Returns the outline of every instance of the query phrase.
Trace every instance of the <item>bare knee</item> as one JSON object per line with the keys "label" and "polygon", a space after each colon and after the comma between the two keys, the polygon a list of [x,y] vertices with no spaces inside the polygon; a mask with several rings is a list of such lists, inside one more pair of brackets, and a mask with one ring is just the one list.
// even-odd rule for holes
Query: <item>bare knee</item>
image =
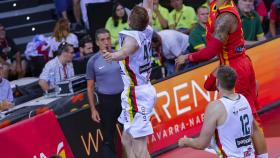
{"label": "bare knee", "polygon": [[132,144],[132,135],[131,137],[128,133],[124,132],[123,132],[121,140],[122,143],[125,147],[133,145]]}
{"label": "bare knee", "polygon": [[150,155],[148,151],[146,137],[139,137],[141,138],[136,138],[131,141],[133,141],[132,144],[133,151],[134,151],[136,156],[140,158],[150,158]]}

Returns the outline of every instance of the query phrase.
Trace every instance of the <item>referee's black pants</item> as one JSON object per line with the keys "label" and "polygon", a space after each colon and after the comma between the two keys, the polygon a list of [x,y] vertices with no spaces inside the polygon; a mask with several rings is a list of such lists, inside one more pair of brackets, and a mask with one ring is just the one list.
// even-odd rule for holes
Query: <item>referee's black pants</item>
{"label": "referee's black pants", "polygon": [[116,146],[117,134],[116,123],[118,122],[117,120],[120,114],[122,109],[121,106],[121,93],[112,95],[97,93],[99,101],[98,107],[97,108],[101,119],[103,138],[103,150],[102,148],[105,157],[108,158],[114,158],[116,154],[115,148]]}

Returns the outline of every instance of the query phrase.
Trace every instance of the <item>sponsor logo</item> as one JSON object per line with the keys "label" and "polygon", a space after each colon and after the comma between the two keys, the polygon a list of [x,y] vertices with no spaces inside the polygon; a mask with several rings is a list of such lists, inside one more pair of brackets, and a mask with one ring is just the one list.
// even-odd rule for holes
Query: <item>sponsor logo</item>
{"label": "sponsor logo", "polygon": [[245,110],[249,108],[247,107],[241,107],[239,110],[240,112]]}
{"label": "sponsor logo", "polygon": [[139,67],[139,72],[142,73],[149,71],[152,67],[150,63],[148,63]]}
{"label": "sponsor logo", "polygon": [[251,144],[251,137],[249,134],[248,136],[242,137],[235,139],[236,144],[237,148],[244,147],[242,146],[247,146]]}
{"label": "sponsor logo", "polygon": [[253,154],[253,149],[250,147],[247,149],[248,150],[243,153],[244,155],[244,157],[248,157],[251,156],[252,152]]}
{"label": "sponsor logo", "polygon": [[[56,155],[57,155],[61,157],[62,158],[66,158],[66,151],[65,151],[63,142],[61,141],[57,146],[57,150],[56,154],[53,155]],[[52,155],[46,156],[46,154],[45,154],[42,152],[41,152],[38,157],[36,156],[38,155],[34,155],[33,158],[48,158],[49,156],[53,156]]]}
{"label": "sponsor logo", "polygon": [[99,70],[103,69],[105,66],[100,66],[102,67],[98,67]]}

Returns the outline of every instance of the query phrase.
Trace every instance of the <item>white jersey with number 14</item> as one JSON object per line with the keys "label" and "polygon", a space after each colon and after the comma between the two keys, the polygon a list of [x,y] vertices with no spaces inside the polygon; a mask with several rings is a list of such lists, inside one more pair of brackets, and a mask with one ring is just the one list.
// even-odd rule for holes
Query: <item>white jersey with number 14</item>
{"label": "white jersey with number 14", "polygon": [[121,67],[122,73],[122,77],[124,84],[125,87],[134,86],[138,86],[148,84],[150,84],[150,80],[151,66],[151,59],[152,53],[151,42],[153,31],[152,27],[151,26],[147,26],[147,27],[144,31],[126,30],[120,32],[119,35],[119,42],[121,47],[126,36],[129,36],[133,38],[137,41],[139,47],[137,51],[133,54],[127,57],[126,59],[119,62]]}

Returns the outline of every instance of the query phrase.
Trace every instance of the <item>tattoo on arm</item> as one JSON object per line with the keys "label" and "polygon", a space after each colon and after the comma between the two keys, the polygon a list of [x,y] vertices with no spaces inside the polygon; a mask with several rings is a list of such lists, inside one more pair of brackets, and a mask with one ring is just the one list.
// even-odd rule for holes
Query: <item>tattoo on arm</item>
{"label": "tattoo on arm", "polygon": [[235,15],[231,13],[227,12],[225,13],[223,13],[217,17],[217,19],[215,23],[215,30],[213,36],[223,42],[223,43],[226,42],[228,37],[229,33],[234,32],[233,29],[236,29],[237,23],[237,19]]}

